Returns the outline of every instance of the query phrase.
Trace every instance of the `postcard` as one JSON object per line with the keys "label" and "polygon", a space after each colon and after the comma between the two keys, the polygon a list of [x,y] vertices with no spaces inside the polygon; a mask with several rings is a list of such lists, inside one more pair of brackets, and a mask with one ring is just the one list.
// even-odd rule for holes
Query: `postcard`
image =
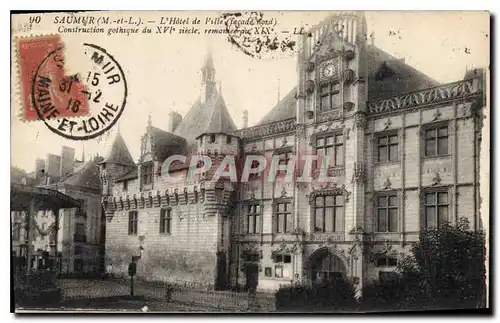
{"label": "postcard", "polygon": [[81,12],[11,13],[11,245],[13,309],[16,313],[45,311],[108,312],[354,313],[448,309],[487,310],[489,281],[490,15],[487,11],[230,11],[79,11]]}

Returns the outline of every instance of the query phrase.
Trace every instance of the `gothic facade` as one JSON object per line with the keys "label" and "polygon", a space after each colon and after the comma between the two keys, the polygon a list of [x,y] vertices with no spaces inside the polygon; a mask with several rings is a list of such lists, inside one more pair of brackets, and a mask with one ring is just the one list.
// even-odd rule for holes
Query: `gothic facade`
{"label": "gothic facade", "polygon": [[[133,260],[137,262],[137,275],[153,280],[190,281],[205,285],[225,287],[238,285],[273,291],[283,284],[295,282],[309,283],[341,276],[352,278],[359,287],[368,280],[391,275],[399,259],[406,254],[422,229],[468,218],[472,229],[480,229],[479,204],[479,163],[482,120],[482,112],[485,102],[483,73],[478,70],[468,71],[462,80],[448,84],[441,84],[366,41],[366,23],[362,13],[330,16],[299,39],[297,86],[277,104],[257,126],[237,129],[215,84],[215,69],[209,55],[203,67],[202,93],[185,117],[172,112],[169,129],[162,130],[149,123],[143,137],[139,162],[134,162],[122,137],[118,135],[109,155],[100,165],[103,188],[103,206],[107,220],[106,239],[106,263],[113,274],[126,274],[128,264]],[[216,166],[227,154],[242,158],[249,155],[260,155],[269,160],[276,156],[285,161],[307,155],[327,155],[327,182],[316,181],[320,167],[313,163],[312,182],[269,181],[265,176],[254,176],[246,183],[223,180],[212,182],[202,176],[186,183],[190,157],[197,154],[208,155]],[[170,156],[183,153],[188,159],[171,167],[168,181],[162,174],[162,164]]]}

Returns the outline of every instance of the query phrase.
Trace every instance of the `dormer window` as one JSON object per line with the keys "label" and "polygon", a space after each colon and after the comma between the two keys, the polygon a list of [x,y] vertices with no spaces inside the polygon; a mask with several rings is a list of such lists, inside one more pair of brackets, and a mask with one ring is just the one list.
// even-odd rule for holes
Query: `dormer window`
{"label": "dormer window", "polygon": [[141,173],[142,181],[143,185],[151,185],[153,181],[153,164],[151,161],[150,163],[146,163],[142,165]]}

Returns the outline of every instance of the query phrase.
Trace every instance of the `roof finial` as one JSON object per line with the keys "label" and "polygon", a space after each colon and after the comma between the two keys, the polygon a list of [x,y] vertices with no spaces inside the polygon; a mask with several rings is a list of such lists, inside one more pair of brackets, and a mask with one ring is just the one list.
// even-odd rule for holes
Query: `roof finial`
{"label": "roof finial", "polygon": [[374,45],[375,37],[375,32],[371,32],[373,33],[370,33],[370,37],[371,45]]}
{"label": "roof finial", "polygon": [[151,128],[152,124],[151,112],[149,112],[148,115],[148,119],[147,124],[148,128]]}

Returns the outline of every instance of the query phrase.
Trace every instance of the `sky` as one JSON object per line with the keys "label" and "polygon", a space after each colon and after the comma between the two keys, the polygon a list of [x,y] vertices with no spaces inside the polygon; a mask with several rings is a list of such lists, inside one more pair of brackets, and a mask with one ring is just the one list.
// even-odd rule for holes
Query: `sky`
{"label": "sky", "polygon": [[[129,89],[126,108],[117,125],[99,138],[86,141],[74,141],[63,138],[52,132],[40,121],[25,122],[18,116],[21,109],[18,90],[15,60],[13,60],[11,129],[11,164],[33,172],[36,158],[43,158],[49,153],[60,154],[63,145],[75,148],[77,158],[81,158],[83,149],[87,160],[97,154],[105,157],[118,130],[123,136],[134,159],[139,159],[140,137],[144,134],[149,114],[155,127],[166,129],[170,112],[175,110],[184,116],[200,93],[201,69],[207,50],[211,46],[217,79],[229,111],[237,126],[242,127],[243,110],[249,110],[249,126],[254,125],[276,104],[279,98],[283,98],[296,84],[296,61],[293,55],[287,54],[259,59],[250,57],[244,54],[223,36],[207,36],[119,35],[86,36],[64,33],[62,37],[67,47],[78,48],[83,41],[98,44],[112,54],[124,70]],[[368,34],[374,34],[374,44],[380,48],[440,82],[447,83],[462,79],[467,67],[489,67],[489,17],[487,13],[455,12],[366,12]],[[315,25],[326,16],[328,12],[265,12],[265,17],[275,17],[278,22],[277,28],[291,30],[295,27]],[[58,28],[52,23],[53,17],[48,16],[40,26],[40,33],[56,33]],[[190,17],[196,15],[202,18],[217,15],[209,12],[200,13],[176,12],[171,15]],[[130,16],[130,12],[122,14]]]}

